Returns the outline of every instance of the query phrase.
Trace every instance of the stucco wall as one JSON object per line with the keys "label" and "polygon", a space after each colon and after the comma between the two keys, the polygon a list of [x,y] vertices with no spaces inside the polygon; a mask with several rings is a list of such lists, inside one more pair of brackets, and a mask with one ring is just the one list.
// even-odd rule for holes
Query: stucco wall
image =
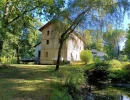
{"label": "stucco wall", "polygon": [[[42,35],[41,50],[41,54],[40,63],[43,64],[54,64],[53,60],[57,60],[58,51],[59,47],[59,36],[56,32],[55,34],[53,30],[52,32],[53,28],[53,25],[52,24],[46,27],[42,30]],[[77,35],[72,34],[73,40],[70,36],[69,39],[68,38],[67,42],[65,42],[62,48],[61,54],[61,58],[63,58],[63,60],[68,60],[79,61],[80,59],[80,53],[83,49],[84,51],[84,45],[81,39],[78,38],[80,37],[75,36]],[[49,44],[47,44],[47,40],[49,40]],[[47,34],[48,32],[49,30],[49,35]],[[48,57],[46,57],[47,55],[48,52]]]}
{"label": "stucco wall", "polygon": [[78,61],[80,61],[80,53],[83,49],[84,51],[84,44],[82,40],[80,39],[75,35],[73,35],[73,38],[69,37],[67,49],[67,60]]}
{"label": "stucco wall", "polygon": [[[43,29],[42,34],[42,41],[41,56],[40,63],[43,64],[54,64],[53,60],[56,60],[57,59],[59,44],[59,38],[58,34],[54,33],[52,33],[52,30],[53,26],[51,25],[48,27]],[[66,44],[64,44],[63,47],[61,55],[61,56],[65,61],[67,58],[67,53]],[[46,52],[48,52],[48,57],[46,57]],[[49,31],[49,35],[47,35],[47,31]],[[49,44],[47,44],[47,40],[49,40]]]}
{"label": "stucco wall", "polygon": [[41,43],[35,47],[35,57],[38,57],[38,53],[41,49]]}

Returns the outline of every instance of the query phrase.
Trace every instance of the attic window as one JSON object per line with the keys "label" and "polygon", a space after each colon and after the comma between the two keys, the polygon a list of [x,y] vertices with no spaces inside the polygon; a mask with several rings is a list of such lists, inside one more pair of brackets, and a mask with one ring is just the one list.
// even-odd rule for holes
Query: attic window
{"label": "attic window", "polygon": [[47,32],[47,36],[49,36],[49,29]]}

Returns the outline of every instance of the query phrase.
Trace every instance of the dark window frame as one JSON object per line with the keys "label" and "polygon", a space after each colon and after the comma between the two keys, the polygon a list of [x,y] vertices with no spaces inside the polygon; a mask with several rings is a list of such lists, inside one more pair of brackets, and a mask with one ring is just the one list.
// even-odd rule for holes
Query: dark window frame
{"label": "dark window frame", "polygon": [[48,29],[47,34],[48,37],[50,32],[50,31]]}
{"label": "dark window frame", "polygon": [[49,44],[49,40],[46,40],[46,44]]}

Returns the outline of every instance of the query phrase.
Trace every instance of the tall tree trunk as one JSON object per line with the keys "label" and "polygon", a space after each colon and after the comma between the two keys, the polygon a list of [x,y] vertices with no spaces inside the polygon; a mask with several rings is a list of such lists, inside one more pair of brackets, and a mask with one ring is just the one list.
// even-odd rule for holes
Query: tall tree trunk
{"label": "tall tree trunk", "polygon": [[60,60],[61,56],[61,52],[64,40],[61,39],[60,42],[60,46],[58,51],[58,55],[57,60],[55,71],[58,71],[59,69]]}
{"label": "tall tree trunk", "polygon": [[3,43],[3,42],[4,41],[0,40],[0,57],[2,55]]}
{"label": "tall tree trunk", "polygon": [[19,47],[17,45],[16,50],[17,60],[17,64],[20,64],[19,53]]}
{"label": "tall tree trunk", "polygon": [[[5,9],[4,14],[2,20],[3,20],[2,27],[3,29],[1,33],[0,33],[3,39],[0,40],[0,57],[2,54],[3,46],[6,32],[5,31],[7,27],[8,22],[8,18],[9,8],[9,0],[6,0]],[[3,30],[4,30],[4,31],[3,32]]]}

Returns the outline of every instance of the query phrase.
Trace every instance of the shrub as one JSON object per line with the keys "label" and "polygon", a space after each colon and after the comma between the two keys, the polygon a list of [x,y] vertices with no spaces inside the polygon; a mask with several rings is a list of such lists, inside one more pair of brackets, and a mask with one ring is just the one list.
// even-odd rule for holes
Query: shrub
{"label": "shrub", "polygon": [[129,79],[130,75],[130,64],[128,64],[126,65],[119,70],[112,70],[109,76],[110,77],[112,82],[115,83],[126,83],[130,81],[130,77]]}
{"label": "shrub", "polygon": [[17,58],[15,57],[11,58],[10,59],[10,63],[13,64],[17,64]]}
{"label": "shrub", "polygon": [[4,57],[1,57],[0,60],[1,64],[16,64],[17,62],[17,58],[15,57],[8,58]]}
{"label": "shrub", "polygon": [[130,71],[130,64],[126,64],[128,65],[124,66],[123,70],[124,68],[126,71]]}
{"label": "shrub", "polygon": [[122,61],[127,61],[128,59],[127,55],[120,55],[119,59]]}
{"label": "shrub", "polygon": [[105,83],[108,79],[109,72],[108,68],[111,66],[107,63],[105,62],[101,62],[96,64],[95,64],[93,69],[88,72],[87,70],[85,73],[86,75],[87,73],[88,78],[88,82],[90,85],[94,85],[100,87],[100,86],[104,86],[104,81]]}
{"label": "shrub", "polygon": [[110,65],[111,63],[112,67],[117,68],[121,68],[122,67],[122,63],[121,65],[120,61],[114,59],[110,61]]}
{"label": "shrub", "polygon": [[125,70],[114,70],[113,72],[112,70],[109,76],[109,78],[110,78],[112,83],[127,83],[128,79],[127,80],[128,74]]}
{"label": "shrub", "polygon": [[66,88],[64,89],[60,89],[62,90],[57,89],[53,89],[51,95],[50,100],[72,100],[71,94],[70,96],[67,91],[68,91]]}
{"label": "shrub", "polygon": [[94,60],[95,65],[96,64],[101,62],[100,57],[95,57]]}
{"label": "shrub", "polygon": [[68,75],[65,81],[65,87],[68,88],[68,93],[72,96],[73,100],[79,100],[80,97],[81,99],[80,93],[79,95],[81,86],[82,85],[86,84],[85,83],[84,71],[83,70],[79,68],[80,69],[75,69],[70,73],[72,74]]}
{"label": "shrub", "polygon": [[3,57],[2,58],[1,56],[0,61],[2,64],[7,63],[7,58]]}
{"label": "shrub", "polygon": [[91,51],[87,50],[82,50],[84,51],[81,51],[80,55],[80,59],[86,63],[84,64],[88,64],[92,59],[92,55]]}

